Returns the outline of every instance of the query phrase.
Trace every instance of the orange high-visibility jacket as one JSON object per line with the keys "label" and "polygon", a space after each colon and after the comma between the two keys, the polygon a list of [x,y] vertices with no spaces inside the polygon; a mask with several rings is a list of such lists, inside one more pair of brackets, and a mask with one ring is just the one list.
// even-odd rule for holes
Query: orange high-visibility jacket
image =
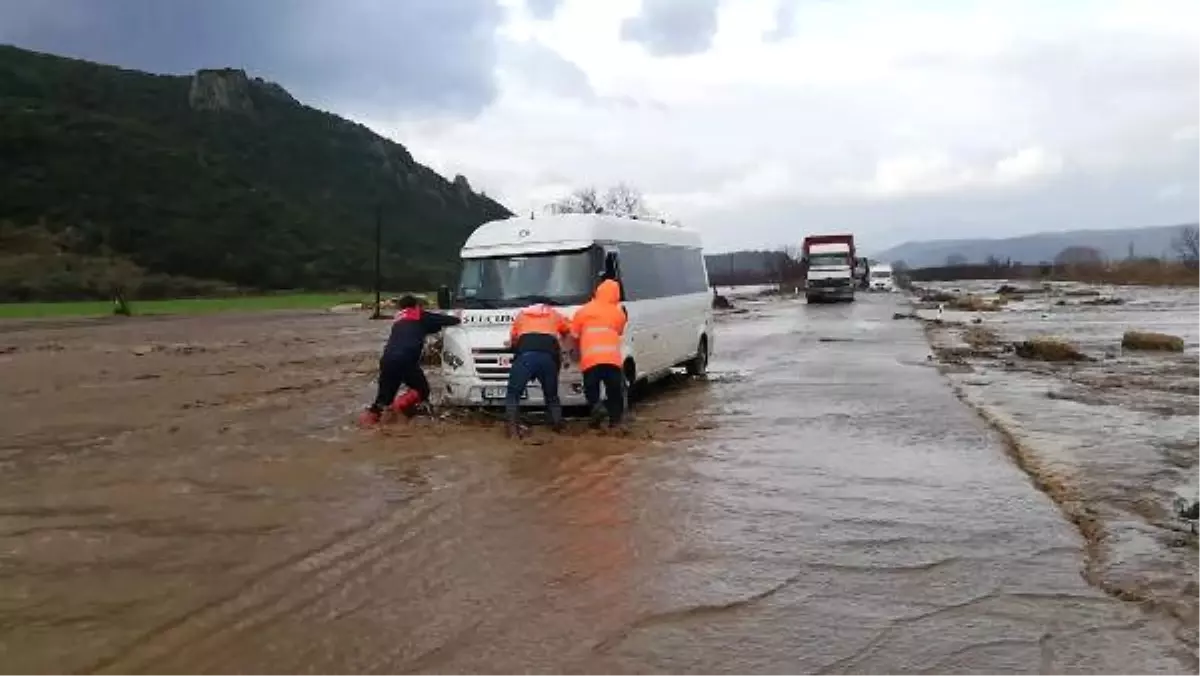
{"label": "orange high-visibility jacket", "polygon": [[578,309],[573,318],[570,331],[579,340],[580,360],[580,369],[585,370],[593,366],[607,364],[622,367],[622,337],[628,319],[620,304],[620,288],[618,282],[611,280],[605,280],[598,286],[592,300]]}
{"label": "orange high-visibility jacket", "polygon": [[569,335],[570,327],[566,318],[554,308],[544,304],[536,304],[522,309],[517,313],[510,331],[510,342],[515,352],[528,351],[546,351],[557,355],[560,348],[559,337]]}

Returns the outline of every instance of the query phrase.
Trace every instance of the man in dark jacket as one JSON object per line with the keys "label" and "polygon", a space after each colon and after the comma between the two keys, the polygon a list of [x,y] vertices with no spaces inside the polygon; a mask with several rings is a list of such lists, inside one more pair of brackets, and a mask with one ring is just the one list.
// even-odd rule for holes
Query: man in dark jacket
{"label": "man in dark jacket", "polygon": [[[416,406],[429,398],[430,387],[421,367],[420,360],[427,336],[440,332],[443,328],[460,324],[459,318],[433,312],[424,311],[417,298],[407,295],[400,299],[397,312],[380,361],[377,396],[373,404],[361,415],[360,422],[364,425],[376,425],[380,420],[382,411],[387,407],[408,417],[414,416]],[[401,384],[410,388],[401,397],[396,396]]]}

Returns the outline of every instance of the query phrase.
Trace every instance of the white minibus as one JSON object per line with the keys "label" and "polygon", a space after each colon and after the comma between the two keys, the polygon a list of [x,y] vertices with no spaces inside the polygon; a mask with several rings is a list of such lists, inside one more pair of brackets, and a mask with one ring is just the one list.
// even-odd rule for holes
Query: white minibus
{"label": "white minibus", "polygon": [[[598,214],[558,214],[533,217],[513,217],[483,224],[472,233],[461,250],[461,272],[456,288],[442,287],[437,304],[460,315],[463,324],[444,330],[440,400],[450,406],[503,406],[512,353],[505,345],[517,309],[537,302],[551,304],[568,317],[591,297],[599,280],[616,278],[621,284],[623,305],[629,318],[624,341],[624,369],[629,385],[653,380],[683,366],[693,375],[705,374],[713,347],[713,312],[701,242],[697,232],[654,220]],[[585,404],[579,365],[564,358],[558,393],[564,407]],[[522,396],[522,406],[542,406],[540,388],[532,382]]]}

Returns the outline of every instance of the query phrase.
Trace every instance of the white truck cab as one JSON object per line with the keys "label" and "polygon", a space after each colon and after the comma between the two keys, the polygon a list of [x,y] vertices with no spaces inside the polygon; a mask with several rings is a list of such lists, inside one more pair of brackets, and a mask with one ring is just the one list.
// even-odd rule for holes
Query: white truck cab
{"label": "white truck cab", "polygon": [[878,291],[891,292],[896,290],[892,266],[886,263],[875,263],[870,265],[869,272],[869,288],[873,291]]}
{"label": "white truck cab", "polygon": [[[513,354],[506,343],[517,310],[534,303],[548,303],[570,318],[579,306],[589,301],[598,282],[605,278],[621,281],[624,307],[629,319],[624,338],[624,366],[628,383],[654,379],[681,365],[694,374],[704,374],[713,345],[713,316],[707,275],[699,235],[693,231],[650,220],[595,214],[561,214],[532,217],[514,217],[482,224],[468,239],[461,250],[462,268],[456,288],[439,293],[439,306],[447,306],[462,318],[462,325],[444,329],[440,399],[451,406],[503,406]],[[558,393],[564,406],[585,404],[579,365],[564,357]],[[522,398],[522,406],[543,406],[540,388],[531,382]]]}
{"label": "white truck cab", "polygon": [[810,303],[829,301],[841,302],[854,300],[856,281],[855,269],[858,264],[856,256],[853,236],[848,234],[840,235],[811,235],[805,238],[802,247],[802,259],[805,270],[805,290],[806,300]]}

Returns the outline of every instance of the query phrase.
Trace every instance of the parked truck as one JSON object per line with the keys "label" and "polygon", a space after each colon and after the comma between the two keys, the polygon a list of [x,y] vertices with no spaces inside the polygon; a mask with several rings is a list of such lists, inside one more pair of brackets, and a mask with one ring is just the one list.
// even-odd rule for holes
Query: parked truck
{"label": "parked truck", "polygon": [[855,271],[857,260],[853,235],[847,234],[810,236],[804,239],[802,251],[802,263],[804,268],[806,300],[810,303],[833,301],[853,302],[856,284]]}

